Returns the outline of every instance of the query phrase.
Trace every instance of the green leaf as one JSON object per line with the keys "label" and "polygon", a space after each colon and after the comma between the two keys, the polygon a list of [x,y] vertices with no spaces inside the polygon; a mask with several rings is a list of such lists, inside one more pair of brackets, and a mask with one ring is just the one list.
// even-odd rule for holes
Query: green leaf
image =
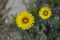
{"label": "green leaf", "polygon": [[56,1],[57,0],[50,0],[50,1],[53,5]]}
{"label": "green leaf", "polygon": [[25,36],[27,40],[33,40],[30,35],[29,35],[27,31],[23,31],[23,33]]}

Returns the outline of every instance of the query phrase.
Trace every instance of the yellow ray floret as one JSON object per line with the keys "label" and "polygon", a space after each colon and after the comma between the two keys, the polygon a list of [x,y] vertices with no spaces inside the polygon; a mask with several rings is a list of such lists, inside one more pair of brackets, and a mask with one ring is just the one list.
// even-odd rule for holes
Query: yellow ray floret
{"label": "yellow ray floret", "polygon": [[34,16],[32,16],[32,14],[26,11],[24,11],[20,13],[16,16],[16,21],[17,27],[23,29],[21,30],[26,30],[32,27],[32,26],[35,21],[34,20]]}
{"label": "yellow ray floret", "polygon": [[43,7],[39,10],[39,16],[44,20],[45,20],[51,17],[52,13],[51,9],[49,7],[45,6]]}

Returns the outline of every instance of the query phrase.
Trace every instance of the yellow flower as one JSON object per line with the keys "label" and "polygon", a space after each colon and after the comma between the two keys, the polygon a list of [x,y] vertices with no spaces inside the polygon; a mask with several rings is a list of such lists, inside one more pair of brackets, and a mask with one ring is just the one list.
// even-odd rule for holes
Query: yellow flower
{"label": "yellow flower", "polygon": [[26,30],[32,27],[32,26],[35,21],[34,20],[34,16],[32,16],[32,14],[26,11],[24,11],[20,13],[16,16],[16,23],[19,29],[20,27],[22,30]]}
{"label": "yellow flower", "polygon": [[45,6],[41,8],[39,12],[39,16],[44,20],[45,20],[51,17],[52,13],[51,9],[49,7]]}

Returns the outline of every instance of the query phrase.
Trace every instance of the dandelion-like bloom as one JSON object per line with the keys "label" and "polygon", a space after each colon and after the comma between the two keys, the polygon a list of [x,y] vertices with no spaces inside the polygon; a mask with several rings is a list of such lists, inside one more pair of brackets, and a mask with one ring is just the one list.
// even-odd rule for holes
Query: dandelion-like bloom
{"label": "dandelion-like bloom", "polygon": [[39,16],[44,20],[45,20],[51,17],[52,13],[51,9],[47,6],[45,6],[41,8],[39,12]]}
{"label": "dandelion-like bloom", "polygon": [[35,21],[34,20],[34,16],[32,16],[32,14],[26,11],[24,11],[20,13],[16,16],[16,21],[17,27],[23,29],[21,30],[26,30],[32,27],[32,26]]}

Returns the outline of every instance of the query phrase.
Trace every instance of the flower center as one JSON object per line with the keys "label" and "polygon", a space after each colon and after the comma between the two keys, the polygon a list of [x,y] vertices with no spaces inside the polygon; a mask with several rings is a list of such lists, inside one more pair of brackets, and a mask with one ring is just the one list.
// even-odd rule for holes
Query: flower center
{"label": "flower center", "polygon": [[49,15],[48,14],[48,11],[44,11],[43,14],[45,16]]}
{"label": "flower center", "polygon": [[23,23],[28,23],[29,22],[28,18],[23,18],[22,22],[23,20]]}

